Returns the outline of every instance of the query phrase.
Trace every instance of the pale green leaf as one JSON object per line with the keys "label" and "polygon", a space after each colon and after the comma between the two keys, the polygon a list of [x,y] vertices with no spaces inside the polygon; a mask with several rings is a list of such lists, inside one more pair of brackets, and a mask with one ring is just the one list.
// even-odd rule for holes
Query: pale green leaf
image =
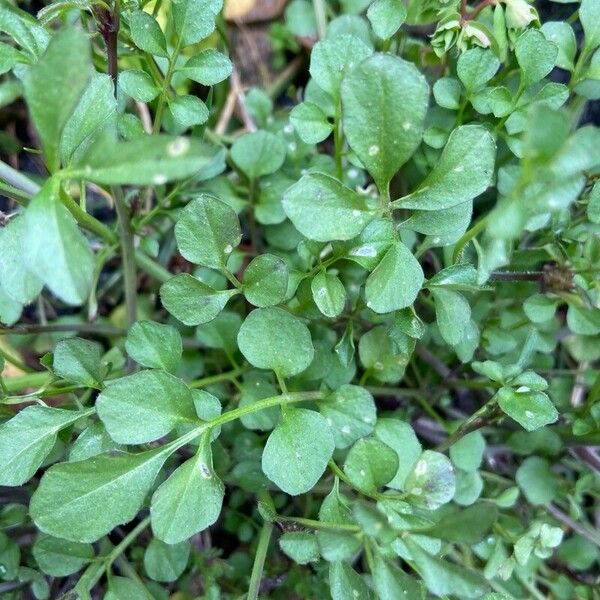
{"label": "pale green leaf", "polygon": [[175,371],[181,359],[182,351],[182,341],[179,332],[171,326],[151,321],[138,321],[128,331],[125,346],[127,352],[136,362],[145,367],[163,369],[167,371]]}
{"label": "pale green leaf", "polygon": [[28,270],[23,260],[23,240],[26,224],[25,219],[21,216],[16,216],[9,221],[7,225],[0,230],[0,268],[0,288],[16,302],[23,304],[28,304],[38,296],[43,286],[43,282],[35,275]]}
{"label": "pale green leaf", "polygon": [[285,532],[279,539],[279,545],[282,551],[297,564],[307,564],[311,562],[316,562],[320,556],[316,536],[312,533],[300,531]]}
{"label": "pale green leaf", "polygon": [[276,172],[281,166],[285,159],[285,147],[281,138],[272,133],[265,131],[257,131],[248,133],[236,139],[231,148],[231,157],[235,163],[249,179],[253,180],[259,177]]}
{"label": "pale green leaf", "polygon": [[296,105],[290,113],[290,121],[293,125],[301,139],[308,144],[316,144],[326,139],[331,133],[333,129],[333,125],[328,121],[327,116],[319,106],[311,102],[306,101]]}
{"label": "pale green leaf", "polygon": [[26,103],[41,140],[47,167],[51,174],[59,168],[59,146],[62,130],[77,105],[92,74],[89,40],[82,30],[67,28],[53,36],[44,55],[28,72],[24,82]]}
{"label": "pale green leaf", "polygon": [[372,599],[372,594],[361,576],[346,562],[336,561],[330,563],[329,570],[329,584],[332,600],[351,600],[355,599],[366,600]]}
{"label": "pale green leaf", "polygon": [[31,499],[30,512],[32,519],[41,531],[67,540],[81,542],[94,542],[111,531],[117,526],[127,523],[135,517],[166,458],[174,449],[168,446],[136,454],[104,454],[82,461],[55,465],[47,470]]}
{"label": "pale green leaf", "polygon": [[528,386],[521,386],[515,389],[505,387],[498,390],[498,403],[503,412],[519,423],[526,431],[533,431],[549,424],[557,421],[559,414],[553,403],[545,393],[541,391],[532,391]]}
{"label": "pale green leaf", "polygon": [[320,173],[311,173],[304,176],[286,191],[283,198],[283,207],[288,217],[299,232],[310,239],[318,241],[345,240],[351,239],[358,235],[374,216],[374,212],[368,205],[366,199],[347,187],[331,176]]}
{"label": "pale green leaf", "polygon": [[478,48],[473,48],[461,53],[457,62],[457,74],[469,96],[480,90],[493,77],[500,67],[500,62],[490,49]]}
{"label": "pale green leaf", "polygon": [[345,460],[343,468],[350,481],[358,488],[371,492],[376,492],[378,488],[389,482],[396,474],[399,462],[397,453],[391,448],[376,438],[364,438],[358,440],[351,448]]}
{"label": "pale green leaf", "polygon": [[239,349],[247,360],[254,366],[261,369],[271,369],[285,378],[302,372],[311,364],[314,354],[314,350],[310,333],[307,327],[301,320],[282,309],[273,307],[256,309],[249,314],[242,325],[238,334],[238,341]]}
{"label": "pale green leaf", "polygon": [[365,293],[368,307],[375,312],[383,314],[410,306],[415,300],[424,280],[424,275],[420,265],[411,252],[399,239],[388,250],[381,261],[367,279]]}
{"label": "pale green leaf", "polygon": [[583,27],[585,40],[584,47],[589,52],[600,46],[600,4],[595,0],[581,0],[581,4],[579,10],[579,19]]}
{"label": "pale green leaf", "polygon": [[181,273],[163,284],[160,289],[160,299],[167,311],[184,324],[192,326],[210,322],[221,312],[231,297],[239,293],[236,289],[217,291],[187,273]]}
{"label": "pale green leaf", "polygon": [[153,494],[151,502],[151,521],[154,534],[160,539],[169,544],[179,543],[212,525],[219,517],[224,495],[224,486],[214,471],[208,438],[204,437],[201,441],[199,453],[194,457],[189,459],[176,469],[173,473]]}
{"label": "pale green leaf", "polygon": [[213,268],[221,269],[225,267],[228,257],[236,246],[241,242],[241,231],[238,218],[232,208],[223,202],[211,196],[203,194],[189,203],[180,214],[175,227],[175,233],[177,244],[182,256],[191,262]]}
{"label": "pale green leaf", "polygon": [[94,257],[86,240],[77,226],[75,219],[60,201],[58,183],[52,177],[33,198],[27,208],[25,215],[25,227],[22,241],[24,262],[31,273],[35,274],[58,298],[71,305],[82,305],[87,299],[92,282],[95,264]]}
{"label": "pale green leaf", "polygon": [[299,408],[286,407],[281,422],[270,435],[264,449],[262,459],[262,468],[265,475],[287,494],[298,495],[311,490],[323,474],[334,449],[334,440],[325,418],[317,412]]}
{"label": "pale green leaf", "polygon": [[228,57],[214,49],[209,48],[190,57],[184,66],[177,70],[188,78],[205,86],[211,86],[221,82],[228,78],[232,71],[233,66]]}
{"label": "pale green leaf", "polygon": [[156,56],[167,57],[166,42],[164,34],[155,18],[150,14],[141,10],[137,10],[130,15],[129,22],[131,37],[135,45],[143,51]]}
{"label": "pale green leaf", "polygon": [[496,149],[495,141],[489,132],[481,125],[466,125],[457,128],[451,134],[441,156],[428,176],[412,193],[394,202],[396,207],[436,211],[450,208],[473,199],[484,192],[491,183],[493,178]]}
{"label": "pale green leaf", "polygon": [[405,5],[398,0],[376,0],[369,5],[367,12],[367,16],[376,35],[380,38],[385,40],[391,38],[399,29],[406,19],[407,15],[407,11]]}
{"label": "pale green leaf", "polygon": [[388,54],[376,54],[362,62],[345,77],[342,88],[343,127],[349,144],[375,181],[382,196],[387,194],[390,181],[400,168],[412,155],[421,142],[425,117],[429,99],[429,87],[424,77],[413,64]]}
{"label": "pale green leaf", "polygon": [[0,426],[0,485],[9,486],[15,486],[23,484],[33,476],[53,447],[56,441],[58,432],[82,418],[86,413],[34,405],[26,408]]}
{"label": "pale green leaf", "polygon": [[111,381],[98,397],[96,401],[96,410],[112,439],[118,443],[129,444],[139,444],[153,441],[166,435],[179,424],[195,421],[195,413],[189,388],[179,379],[161,370],[146,370]]}
{"label": "pale green leaf", "polygon": [[97,342],[76,338],[59,341],[55,348],[53,358],[53,371],[60,377],[87,387],[99,388],[104,375],[105,370],[101,362],[102,347]]}
{"label": "pale green leaf", "polygon": [[284,300],[287,292],[289,272],[285,262],[272,254],[262,254],[252,260],[244,272],[243,291],[248,302],[258,307],[264,307],[279,304]]}
{"label": "pale green leaf", "polygon": [[222,8],[223,0],[173,0],[171,7],[175,29],[180,39],[182,46],[194,44],[206,38],[214,31],[216,24],[216,16]]}
{"label": "pale green leaf", "polygon": [[372,432],[375,425],[377,412],[373,397],[366,389],[355,385],[346,384],[337,389],[324,401],[319,404],[319,410],[326,419],[332,432],[336,448],[346,448],[359,439],[368,435]]}
{"label": "pale green leaf", "polygon": [[390,560],[383,557],[380,552],[375,552],[373,558],[373,569],[372,573],[374,586],[379,600],[420,600],[424,598],[424,591],[419,583],[412,577],[406,573]]}
{"label": "pale green leaf", "polygon": [[209,111],[205,104],[198,97],[189,95],[181,95],[173,99],[169,104],[169,109],[177,125],[185,129],[197,125],[205,123],[209,117]]}
{"label": "pale green leaf", "polygon": [[447,503],[454,497],[455,489],[455,476],[454,469],[449,459],[444,455],[438,452],[425,450],[405,480],[405,490],[410,496],[410,502],[416,505],[433,510]]}
{"label": "pale green leaf", "polygon": [[539,81],[549,74],[555,64],[558,54],[558,46],[554,43],[546,39],[543,33],[535,29],[527,29],[517,40],[515,44],[515,52],[521,71],[522,82],[526,85],[530,85]]}
{"label": "pale green leaf", "polygon": [[149,577],[155,581],[164,582],[172,582],[177,580],[184,571],[187,565],[190,552],[190,544],[185,542],[169,545],[158,539],[154,538],[149,543],[144,553],[144,568]]}
{"label": "pale green leaf", "polygon": [[53,577],[66,577],[78,571],[93,559],[94,555],[93,547],[89,544],[83,544],[65,540],[49,536],[42,535],[34,543],[32,549],[32,553],[38,566],[44,573]]}
{"label": "pale green leaf", "polygon": [[321,271],[311,280],[311,288],[313,299],[315,303],[323,315],[331,318],[336,317],[342,313],[346,302],[346,292],[344,286],[338,277],[325,271]]}
{"label": "pale green leaf", "polygon": [[463,295],[457,292],[439,287],[435,287],[430,290],[435,302],[436,320],[440,333],[445,341],[450,345],[458,345],[467,333],[471,315],[470,305]]}
{"label": "pale green leaf", "polygon": [[149,103],[157,97],[160,92],[159,88],[155,84],[151,76],[141,69],[129,69],[120,73],[118,81],[120,89],[127,95],[140,102]]}

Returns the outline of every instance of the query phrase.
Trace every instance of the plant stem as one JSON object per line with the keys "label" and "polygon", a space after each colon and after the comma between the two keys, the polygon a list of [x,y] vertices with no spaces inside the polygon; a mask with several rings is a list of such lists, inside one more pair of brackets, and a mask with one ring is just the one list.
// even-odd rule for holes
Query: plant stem
{"label": "plant stem", "polygon": [[315,15],[317,26],[317,30],[319,39],[324,39],[326,34],[327,22],[327,18],[326,13],[325,4],[324,0],[313,0],[313,7]]}
{"label": "plant stem", "polygon": [[163,85],[158,101],[152,132],[157,133],[160,131],[163,112],[171,80],[176,64],[181,47],[182,42],[181,37],[178,37],[177,42],[172,54],[169,58],[168,68],[164,78]]}
{"label": "plant stem", "polygon": [[4,382],[7,392],[11,393],[32,387],[38,387],[49,383],[52,376],[49,372],[44,371],[42,372],[36,372],[4,379]]}
{"label": "plant stem", "polygon": [[[85,581],[84,585],[87,591],[91,590],[115,561],[126,549],[150,524],[150,517],[146,517],[128,534],[123,539],[119,544],[115,546],[103,561],[100,567],[89,581]],[[83,576],[75,586],[75,590],[78,589],[83,580]]]}
{"label": "plant stem", "polygon": [[57,324],[22,326],[18,326],[11,328],[0,327],[0,335],[24,335],[44,333],[55,333],[76,331],[78,332],[104,336],[124,336],[126,330],[109,325],[88,323],[62,323]]}
{"label": "plant stem", "polygon": [[284,522],[296,523],[315,530],[327,530],[344,531],[356,533],[359,533],[361,530],[359,526],[350,524],[324,522],[312,519],[297,517],[290,517],[281,515],[277,515],[274,521],[286,523]]}
{"label": "plant stem", "polygon": [[249,367],[239,367],[229,371],[209,376],[194,380],[189,383],[189,387],[194,388],[198,388],[205,387],[212,384],[217,383],[224,381],[228,381],[237,378],[241,374],[247,371]]}
{"label": "plant stem", "polygon": [[266,557],[273,529],[273,524],[270,522],[265,522],[262,528],[259,538],[249,585],[247,600],[257,600],[260,590],[260,585]]}
{"label": "plant stem", "polygon": [[498,414],[498,407],[494,398],[488,402],[465,421],[461,425],[457,430],[439,445],[435,448],[439,452],[444,452],[461,439],[468,434],[489,424]]}
{"label": "plant stem", "polygon": [[122,188],[115,185],[112,189],[117,214],[120,225],[121,235],[121,245],[124,283],[125,299],[128,327],[130,327],[137,321],[137,277],[133,233],[130,225],[129,212],[124,198]]}
{"label": "plant stem", "polygon": [[12,354],[7,352],[2,348],[0,346],[0,357],[4,357],[5,361],[11,364],[16,367],[22,371],[27,372],[33,371],[18,357]]}
{"label": "plant stem", "polygon": [[334,147],[336,171],[336,175],[340,180],[343,176],[342,159],[342,149],[343,141],[341,127],[341,109],[340,100],[338,99],[335,110],[334,125]]}
{"label": "plant stem", "polygon": [[2,161],[0,161],[0,178],[15,188],[33,196],[40,190],[40,186],[29,178]]}

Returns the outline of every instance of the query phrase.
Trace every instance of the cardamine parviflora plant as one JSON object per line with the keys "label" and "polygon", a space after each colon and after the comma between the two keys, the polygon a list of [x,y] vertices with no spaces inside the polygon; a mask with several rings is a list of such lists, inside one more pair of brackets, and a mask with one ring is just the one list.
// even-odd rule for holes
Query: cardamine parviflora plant
{"label": "cardamine parviflora plant", "polygon": [[0,487],[0,599],[160,600],[323,599],[343,600],[508,599],[599,600],[600,594],[600,109],[600,0],[288,0],[59,0],[55,2],[0,0],[0,23]]}

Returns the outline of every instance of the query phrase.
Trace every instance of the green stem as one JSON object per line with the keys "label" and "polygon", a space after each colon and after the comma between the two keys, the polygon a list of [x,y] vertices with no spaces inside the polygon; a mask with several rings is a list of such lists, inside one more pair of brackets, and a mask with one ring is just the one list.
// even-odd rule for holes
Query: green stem
{"label": "green stem", "polygon": [[453,256],[452,261],[456,263],[463,249],[469,241],[475,237],[485,229],[487,225],[487,221],[488,217],[486,216],[478,221],[475,225],[468,230],[456,243],[454,247]]}
{"label": "green stem", "polygon": [[327,24],[327,20],[325,4],[324,0],[313,0],[313,7],[315,15],[317,26],[317,30],[319,39],[324,39],[326,34]]}
{"label": "green stem", "polygon": [[7,392],[11,393],[28,388],[42,386],[46,384],[51,380],[52,376],[49,372],[44,371],[42,372],[36,372],[18,376],[7,378],[4,380]]}
{"label": "green stem", "polygon": [[195,381],[190,382],[189,387],[194,388],[199,388],[208,386],[219,382],[233,380],[248,370],[248,367],[239,367],[229,371],[209,376],[194,380]]}
{"label": "green stem", "polygon": [[335,107],[334,126],[334,147],[336,171],[336,175],[338,179],[341,179],[343,175],[342,160],[342,151],[343,141],[341,127],[341,102],[338,100]]}
{"label": "green stem", "polygon": [[112,191],[121,232],[121,246],[123,271],[126,310],[128,327],[131,327],[137,320],[137,276],[133,232],[130,225],[129,213],[121,186],[113,186]]}
{"label": "green stem", "polygon": [[21,370],[27,372],[31,372],[31,369],[19,358],[5,351],[0,347],[0,357],[4,357],[5,361],[11,364]]}
{"label": "green stem", "polygon": [[77,332],[109,337],[116,336],[122,336],[126,333],[124,329],[118,328],[110,325],[87,323],[62,323],[58,324],[38,325],[29,326],[25,325],[11,328],[0,327],[0,335],[25,335],[45,333],[56,333],[76,331]]}
{"label": "green stem", "polygon": [[350,524],[336,523],[324,522],[312,519],[297,517],[292,517],[277,515],[275,519],[278,522],[287,522],[294,523],[305,526],[305,527],[317,530],[326,530],[345,531],[355,533],[360,533],[361,530],[359,526]]}
{"label": "green stem", "polygon": [[168,68],[164,78],[163,85],[159,98],[153,126],[153,133],[157,133],[160,131],[163,113],[167,95],[171,80],[176,64],[181,47],[182,42],[181,37],[179,37],[173,53],[169,58]]}
{"label": "green stem", "polygon": [[261,581],[266,557],[273,529],[273,524],[269,522],[265,522],[260,534],[257,547],[247,596],[247,600],[257,600],[259,594]]}
{"label": "green stem", "polygon": [[11,186],[28,194],[33,196],[40,190],[40,186],[29,178],[2,161],[0,161],[0,178]]}
{"label": "green stem", "polygon": [[112,550],[102,562],[100,567],[95,571],[93,575],[88,581],[84,581],[84,576],[80,579],[75,587],[75,591],[80,591],[80,585],[82,584],[86,592],[92,589],[114,562],[126,549],[150,524],[150,517],[146,517],[116,546]]}

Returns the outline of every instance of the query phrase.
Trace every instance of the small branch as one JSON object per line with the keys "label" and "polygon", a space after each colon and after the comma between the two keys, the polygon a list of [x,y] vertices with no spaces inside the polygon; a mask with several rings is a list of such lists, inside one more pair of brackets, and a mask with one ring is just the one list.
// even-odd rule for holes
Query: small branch
{"label": "small branch", "polygon": [[130,327],[137,321],[137,276],[133,232],[130,225],[129,211],[124,198],[121,186],[114,186],[112,189],[121,232],[121,245],[125,294],[125,298],[128,328]]}
{"label": "small branch", "polygon": [[544,277],[544,271],[526,271],[522,272],[500,271],[491,272],[490,280],[495,281],[524,281],[541,282]]}
{"label": "small branch", "polygon": [[125,330],[108,325],[87,323],[62,323],[60,324],[36,325],[20,325],[12,328],[0,327],[0,335],[24,335],[44,333],[53,333],[77,331],[78,332],[106,336],[121,336],[125,335]]}
{"label": "small branch", "polygon": [[313,0],[313,7],[316,21],[317,25],[317,30],[319,39],[324,39],[326,34],[327,24],[327,20],[326,9],[324,0]]}
{"label": "small branch", "polygon": [[231,76],[231,86],[233,91],[234,91],[241,120],[246,130],[250,132],[255,132],[257,129],[256,125],[245,104],[245,95],[239,74],[239,73],[234,66]]}
{"label": "small branch", "polygon": [[588,528],[575,521],[556,506],[550,503],[545,507],[550,514],[563,524],[583,537],[584,537],[600,548],[600,532]]}
{"label": "small branch", "polygon": [[247,600],[257,600],[260,592],[260,586],[266,557],[273,529],[273,524],[270,522],[265,522],[262,528],[259,538],[253,566],[250,581],[247,597]]}

